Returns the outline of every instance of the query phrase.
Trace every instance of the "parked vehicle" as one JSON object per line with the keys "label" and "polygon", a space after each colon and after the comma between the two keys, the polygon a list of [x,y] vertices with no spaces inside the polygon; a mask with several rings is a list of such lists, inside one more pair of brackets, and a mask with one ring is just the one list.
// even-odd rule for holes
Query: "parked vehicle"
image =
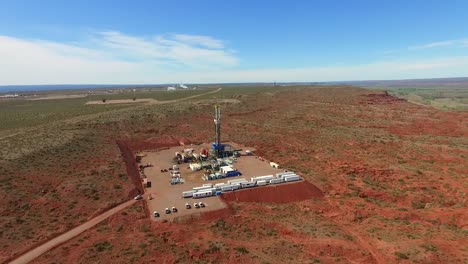
{"label": "parked vehicle", "polygon": [[194,203],[194,207],[196,208],[200,208],[199,204],[198,203]]}
{"label": "parked vehicle", "polygon": [[142,199],[142,196],[143,195],[139,194],[133,198],[135,199],[133,200],[138,200]]}
{"label": "parked vehicle", "polygon": [[154,217],[160,217],[160,214],[156,211],[154,211],[153,214]]}
{"label": "parked vehicle", "polygon": [[189,203],[186,203],[185,205],[186,209],[191,209],[191,207]]}
{"label": "parked vehicle", "polygon": [[176,207],[172,207],[172,212],[177,212],[178,211]]}
{"label": "parked vehicle", "polygon": [[198,203],[201,208],[204,208],[205,206],[206,205],[202,202],[200,202]]}
{"label": "parked vehicle", "polygon": [[165,208],[165,212],[166,214],[170,214],[172,212],[168,209],[170,208]]}

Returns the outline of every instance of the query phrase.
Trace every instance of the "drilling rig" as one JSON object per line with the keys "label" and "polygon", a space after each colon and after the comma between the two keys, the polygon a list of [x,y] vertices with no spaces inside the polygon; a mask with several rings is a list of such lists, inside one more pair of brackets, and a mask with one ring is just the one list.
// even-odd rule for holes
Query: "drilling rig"
{"label": "drilling rig", "polygon": [[213,143],[212,144],[212,149],[216,157],[222,157],[224,153],[224,145],[221,144],[221,127],[220,129],[221,123],[221,118],[220,109],[218,105],[214,105],[215,113],[215,117],[214,121],[215,129],[215,139]]}

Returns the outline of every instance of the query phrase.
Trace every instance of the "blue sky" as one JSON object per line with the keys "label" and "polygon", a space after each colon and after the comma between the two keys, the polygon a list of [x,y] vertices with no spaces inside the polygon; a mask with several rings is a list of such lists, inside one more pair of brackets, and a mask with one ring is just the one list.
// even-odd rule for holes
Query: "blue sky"
{"label": "blue sky", "polygon": [[468,1],[231,1],[42,1],[0,0],[0,85],[23,84],[71,84],[94,83],[98,84],[223,82],[282,81],[324,81],[421,78],[468,76]]}

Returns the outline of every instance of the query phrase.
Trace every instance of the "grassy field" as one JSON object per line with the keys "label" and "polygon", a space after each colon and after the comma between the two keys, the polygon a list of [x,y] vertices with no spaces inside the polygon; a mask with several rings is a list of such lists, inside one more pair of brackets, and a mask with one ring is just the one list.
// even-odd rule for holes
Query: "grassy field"
{"label": "grassy field", "polygon": [[135,96],[137,98],[150,98],[162,101],[177,99],[205,93],[213,89],[204,90],[176,91],[169,92],[165,91],[143,92],[134,93],[128,92],[115,94],[95,95],[89,95],[83,98],[65,99],[41,100],[10,100],[0,101],[0,131],[4,130],[28,127],[38,125],[44,124],[73,117],[88,115],[130,107],[134,105],[85,105],[86,102],[105,99],[109,100],[118,99],[131,99]]}
{"label": "grassy field", "polygon": [[377,88],[380,89],[388,90],[390,94],[407,100],[410,102],[431,106],[437,109],[446,110],[459,110],[464,111],[468,110],[468,87],[464,88],[436,88],[432,87],[428,88],[400,87],[396,88]]}

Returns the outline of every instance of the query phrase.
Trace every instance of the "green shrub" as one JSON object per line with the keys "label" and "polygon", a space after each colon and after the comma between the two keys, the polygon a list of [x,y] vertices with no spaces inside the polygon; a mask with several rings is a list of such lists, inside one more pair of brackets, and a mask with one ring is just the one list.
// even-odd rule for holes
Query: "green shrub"
{"label": "green shrub", "polygon": [[395,256],[399,259],[407,259],[409,258],[408,255],[404,254],[406,253],[399,252],[395,252]]}

